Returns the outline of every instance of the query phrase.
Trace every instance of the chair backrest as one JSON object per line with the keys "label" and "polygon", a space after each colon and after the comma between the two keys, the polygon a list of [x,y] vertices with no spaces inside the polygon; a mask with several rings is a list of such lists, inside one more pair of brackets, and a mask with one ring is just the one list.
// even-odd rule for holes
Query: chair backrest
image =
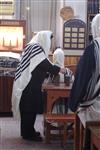
{"label": "chair backrest", "polygon": [[[98,127],[100,127],[100,121],[95,121],[91,120],[93,121],[87,121],[86,124],[85,131],[85,135],[84,139],[85,137],[84,142],[84,149],[90,149],[91,145],[91,130],[93,129],[98,129]],[[97,134],[97,130],[96,131]],[[100,129],[100,128],[99,128],[99,129]]]}

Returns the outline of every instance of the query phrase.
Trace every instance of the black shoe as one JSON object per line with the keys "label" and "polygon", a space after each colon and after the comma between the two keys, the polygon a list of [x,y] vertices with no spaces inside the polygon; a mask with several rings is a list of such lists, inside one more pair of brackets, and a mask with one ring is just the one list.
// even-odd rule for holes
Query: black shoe
{"label": "black shoe", "polygon": [[[32,137],[37,136],[41,136],[40,132],[36,131],[32,134]],[[26,136],[21,134],[22,137],[28,137]],[[30,136],[29,135],[29,137],[30,137]]]}
{"label": "black shoe", "polygon": [[30,137],[23,137],[24,140],[33,141],[40,142],[44,141],[43,140],[41,136],[34,136]]}

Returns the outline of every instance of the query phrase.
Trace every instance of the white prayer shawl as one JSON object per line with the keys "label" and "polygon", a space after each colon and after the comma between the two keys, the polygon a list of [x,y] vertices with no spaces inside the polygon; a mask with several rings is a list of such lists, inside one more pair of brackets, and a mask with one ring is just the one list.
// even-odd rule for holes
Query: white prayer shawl
{"label": "white prayer shawl", "polygon": [[[64,58],[65,60],[64,51],[60,48],[58,48],[54,51],[53,56],[53,64],[54,64],[60,67],[64,67]],[[59,72],[60,78],[60,82],[64,82],[64,75],[60,73]]]}
{"label": "white prayer shawl", "polygon": [[22,55],[22,57],[17,69],[13,86],[12,95],[12,109],[13,115],[15,119],[19,119],[20,118],[19,105],[21,96],[23,91],[28,84],[31,78],[31,73],[37,66],[39,64],[46,58],[47,58],[48,53],[50,48],[51,42],[51,38],[52,32],[50,31],[41,31],[34,37],[32,39],[26,46]]}
{"label": "white prayer shawl", "polygon": [[[54,51],[53,56],[53,64],[54,64],[60,67],[64,67],[64,62],[65,58],[64,51],[60,48],[58,48]],[[72,79],[73,81],[74,79],[74,75],[71,74],[73,74],[71,70],[68,68],[66,68],[66,74],[70,76]],[[60,73],[59,72],[60,76],[60,82],[64,82],[64,74]]]}
{"label": "white prayer shawl", "polygon": [[[91,89],[89,94],[94,95],[96,92],[100,87],[100,78],[99,81],[96,83],[95,81],[96,77],[100,75],[100,14],[98,14],[93,18],[92,25],[91,23],[93,38],[95,42],[96,40],[95,44],[94,53],[95,54],[96,66],[95,71],[90,81]],[[94,101],[90,101],[91,102],[87,101],[86,103],[84,103],[84,105],[86,104],[87,105],[88,103],[90,104],[91,103],[92,105],[89,106],[89,107],[81,109],[81,107],[79,113],[80,114],[78,114],[85,128],[85,125],[86,121],[92,121],[92,120],[96,121],[100,121],[100,94],[94,99],[92,100]]]}
{"label": "white prayer shawl", "polygon": [[53,62],[54,64],[59,66],[60,67],[64,67],[64,60],[65,56],[64,55],[64,51],[60,48],[58,48],[54,51],[53,56]]}

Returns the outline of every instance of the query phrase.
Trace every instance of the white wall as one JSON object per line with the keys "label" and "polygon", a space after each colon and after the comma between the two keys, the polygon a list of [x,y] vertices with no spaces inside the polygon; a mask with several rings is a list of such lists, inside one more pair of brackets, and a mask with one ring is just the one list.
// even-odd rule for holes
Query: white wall
{"label": "white wall", "polygon": [[56,44],[55,45],[59,47],[62,47],[62,32],[63,28],[62,27],[63,21],[61,17],[60,16],[60,10],[63,6],[63,1],[59,1],[57,2],[56,11],[56,33],[55,38],[56,36],[55,42]]}
{"label": "white wall", "polygon": [[[56,28],[55,26],[56,22],[56,0],[24,0],[21,1],[20,19],[25,19],[27,23],[26,26],[27,24],[27,41],[29,41],[32,36],[32,33],[35,32],[42,30],[52,30],[54,33]],[[29,9],[26,8],[28,7]]]}
{"label": "white wall", "polygon": [[[59,46],[62,47],[63,39],[63,24],[64,22],[60,16],[60,9],[65,6],[70,6],[73,8],[75,16],[75,18],[77,18],[81,19],[86,22],[87,12],[87,0],[16,0],[16,19],[26,19],[27,21],[27,40],[29,40],[31,38],[32,34],[32,32],[43,30],[51,30],[54,32],[55,36],[55,40],[54,42],[55,46]],[[27,8],[28,7],[31,9],[27,10]]]}
{"label": "white wall", "polygon": [[62,48],[63,42],[63,24],[64,22],[61,18],[59,14],[61,8],[65,6],[69,6],[72,7],[73,11],[74,9],[74,14],[75,18],[80,19],[81,19],[85,22],[86,22],[87,16],[87,0],[60,0],[58,1],[57,10],[57,17],[56,21],[57,19],[56,26],[56,46],[61,46]]}
{"label": "white wall", "polygon": [[73,8],[74,12],[76,18],[81,19],[86,22],[87,6],[87,0],[65,0],[65,5],[67,6],[71,6]]}

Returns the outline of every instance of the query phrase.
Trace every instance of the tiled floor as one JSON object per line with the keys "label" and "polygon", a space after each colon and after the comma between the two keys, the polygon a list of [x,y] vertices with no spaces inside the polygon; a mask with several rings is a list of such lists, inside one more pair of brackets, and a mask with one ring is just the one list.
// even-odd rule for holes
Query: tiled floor
{"label": "tiled floor", "polygon": [[[1,134],[0,139],[0,150],[62,150],[60,143],[59,141],[59,144],[56,140],[56,142],[52,142],[51,144],[45,144],[45,141],[41,142],[31,142],[23,140],[20,136],[20,122],[18,121],[13,120],[13,118],[12,117],[2,118],[1,116],[0,121],[0,136]],[[37,120],[35,125],[36,129],[40,131],[42,136],[43,136],[44,139],[43,130],[43,117],[42,115],[38,115]],[[68,144],[66,144],[66,150],[72,150],[72,143],[70,140]]]}

